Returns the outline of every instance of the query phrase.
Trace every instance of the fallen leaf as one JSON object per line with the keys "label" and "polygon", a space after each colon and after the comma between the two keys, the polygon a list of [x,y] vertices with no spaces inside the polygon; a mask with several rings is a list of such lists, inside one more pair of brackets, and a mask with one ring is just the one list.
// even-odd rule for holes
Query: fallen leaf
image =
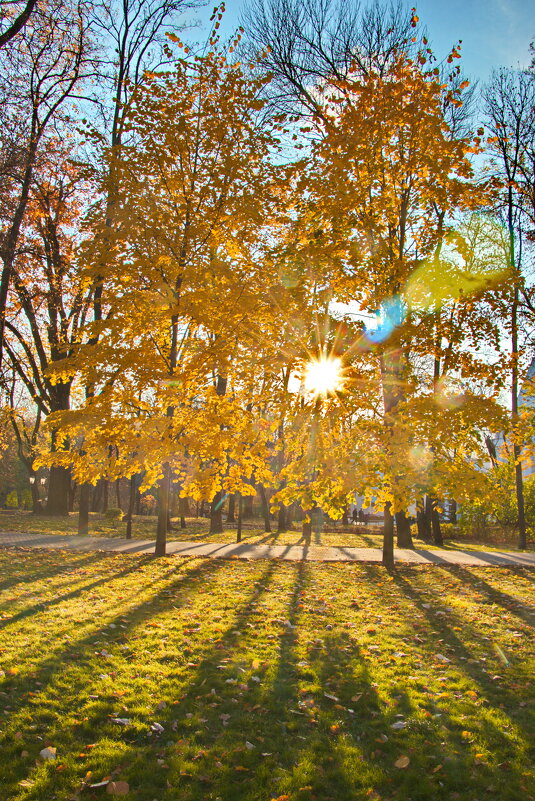
{"label": "fallen leaf", "polygon": [[57,748],[50,746],[41,750],[39,756],[44,760],[53,760],[56,758],[56,754]]}
{"label": "fallen leaf", "polygon": [[410,759],[407,755],[402,755],[395,761],[394,766],[399,769],[403,769],[407,768],[410,763]]}
{"label": "fallen leaf", "polygon": [[128,783],[123,781],[112,781],[107,784],[106,792],[111,795],[118,796],[124,796],[128,794],[130,789]]}

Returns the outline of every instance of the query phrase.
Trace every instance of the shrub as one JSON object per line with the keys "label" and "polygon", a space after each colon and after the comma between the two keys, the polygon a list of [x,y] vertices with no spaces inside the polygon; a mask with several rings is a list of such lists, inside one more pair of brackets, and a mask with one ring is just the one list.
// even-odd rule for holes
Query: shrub
{"label": "shrub", "polygon": [[119,508],[111,507],[106,510],[104,517],[109,520],[120,521],[123,519],[123,511]]}
{"label": "shrub", "polygon": [[19,507],[18,497],[17,492],[13,490],[7,494],[6,501],[6,507],[15,509]]}

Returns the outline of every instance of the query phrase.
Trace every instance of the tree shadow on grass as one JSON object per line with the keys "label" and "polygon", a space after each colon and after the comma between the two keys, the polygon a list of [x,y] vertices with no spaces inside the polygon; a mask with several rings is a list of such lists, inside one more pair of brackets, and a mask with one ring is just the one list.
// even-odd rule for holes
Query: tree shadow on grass
{"label": "tree shadow on grass", "polygon": [[[22,584],[30,584],[43,579],[50,578],[70,572],[85,566],[88,566],[102,558],[101,554],[92,553],[87,555],[82,555],[78,558],[73,554],[74,558],[67,563],[55,566],[48,566],[33,572],[29,576],[24,563],[21,558],[28,552],[24,550],[24,554],[18,553],[14,554],[18,557],[16,567],[10,566],[10,576],[0,582],[0,592]],[[9,552],[11,554],[11,548]]]}
{"label": "tree shadow on grass", "polygon": [[[125,608],[121,603],[121,612],[98,623],[76,640],[64,642],[39,663],[31,663],[29,672],[6,676],[3,685],[4,695],[9,698],[12,708],[9,727],[2,738],[6,754],[11,753],[11,759],[6,760],[3,779],[11,791],[27,772],[26,761],[19,756],[20,749],[12,738],[12,732],[16,730],[46,732],[48,741],[57,743],[59,753],[63,741],[63,752],[77,752],[77,741],[81,744],[90,740],[112,742],[116,739],[122,751],[131,747],[122,741],[120,728],[109,721],[114,714],[120,715],[118,697],[114,690],[114,666],[95,649],[96,638],[105,634],[113,649],[128,640],[128,632],[137,628],[154,617],[166,600],[162,599],[162,592],[180,592],[186,604],[195,581],[218,572],[223,564],[212,561],[199,563],[193,568],[190,561],[176,565],[172,573],[188,565],[190,570],[176,580],[166,574],[154,593],[135,606]],[[42,799],[52,797],[59,783],[63,788],[68,781],[78,781],[72,765],[66,770],[64,779],[51,772],[46,778],[44,787],[41,781],[34,794],[30,792],[28,798]],[[130,671],[133,687],[141,681],[135,668]],[[117,629],[124,624],[126,629],[117,634],[110,634],[110,622]],[[112,747],[110,759],[117,764],[117,753]],[[144,735],[149,731],[149,720],[142,726]],[[98,678],[100,672],[109,671],[109,677]],[[96,694],[92,701],[89,695],[94,685]],[[119,571],[113,578],[121,577],[125,571]],[[172,602],[176,609],[177,599],[176,594]],[[80,721],[83,710],[89,713]]]}
{"label": "tree shadow on grass", "polygon": [[[482,578],[480,574],[476,576],[467,567],[456,566],[454,574],[459,577],[466,583],[471,585],[475,591],[484,591],[488,596],[488,603],[494,603],[500,606],[511,614],[519,618],[530,627],[535,628],[535,606],[522,602],[513,596],[498,589],[487,582]],[[514,572],[520,572],[524,574],[525,568],[521,567]]]}
{"label": "tree shadow on grass", "polygon": [[[57,605],[76,598],[86,592],[102,585],[107,584],[110,580],[110,576],[105,576],[78,587],[74,590],[55,597],[49,600],[45,600],[27,607],[8,618],[0,621],[0,630],[13,625],[31,616],[42,613]],[[123,578],[138,570],[140,566],[149,562],[152,557],[146,557],[143,559],[138,559],[113,575],[113,579]]]}
{"label": "tree shadow on grass", "polygon": [[[531,763],[527,744],[531,741],[525,729],[529,714],[516,715],[519,709],[518,693],[514,686],[507,687],[492,678],[491,674],[475,658],[467,642],[471,641],[480,646],[481,632],[449,608],[447,613],[436,615],[436,606],[425,602],[414,581],[396,572],[394,580],[403,593],[423,615],[437,641],[435,647],[430,640],[427,645],[423,644],[430,669],[440,670],[437,655],[438,649],[450,654],[448,667],[442,666],[441,670],[456,669],[475,685],[477,694],[466,698],[467,714],[474,716],[473,704],[477,706],[477,730],[464,741],[464,750],[482,748],[484,752],[482,762],[472,753],[474,768],[491,783],[501,783],[503,794],[500,798],[514,799],[522,797],[525,787],[523,777],[527,768]],[[446,683],[446,703],[440,701],[442,694],[438,691],[436,711],[445,720],[448,716],[447,699],[452,690]],[[463,722],[460,718],[453,722],[461,748]],[[472,692],[472,688],[466,689],[466,685],[453,690],[460,699]],[[438,598],[438,587],[435,593],[435,605]]]}
{"label": "tree shadow on grass", "polygon": [[[69,798],[89,768],[97,780],[119,768],[119,777],[129,781],[135,801],[199,801],[218,797],[225,801],[258,801],[260,791],[275,797],[289,793],[291,798],[345,801],[375,797],[367,791],[373,788],[384,797],[418,801],[448,798],[450,791],[472,801],[482,793],[471,786],[471,772],[482,770],[461,734],[461,721],[453,721],[454,731],[417,716],[408,679],[392,678],[388,648],[375,653],[364,640],[365,614],[353,611],[347,599],[333,607],[332,618],[313,616],[306,606],[316,568],[308,564],[240,563],[208,560],[188,567],[178,579],[170,570],[153,582],[150,593],[133,606],[117,601],[117,614],[107,616],[76,641],[60,645],[34,672],[51,687],[40,687],[35,699],[22,694],[14,701],[9,731],[26,731],[33,722],[57,749],[64,771],[51,764],[38,769],[36,787],[27,791],[26,799]],[[403,575],[397,596],[388,596],[389,584],[383,585],[380,612],[401,600],[397,635],[414,636],[410,612],[414,605],[425,615],[420,592]],[[132,659],[119,665],[95,653],[95,637],[106,634],[114,651],[128,644]],[[8,798],[25,775],[16,747],[7,748]],[[369,578],[360,584],[361,593],[384,577],[380,567],[350,565],[343,575]],[[521,798],[517,766],[510,768],[510,793],[499,781],[500,800]],[[411,755],[411,767],[401,771],[391,766],[402,752]],[[332,567],[318,593],[324,594],[337,579],[339,567]],[[398,733],[390,728],[398,712],[410,723]],[[138,699],[151,687],[151,710],[148,714]],[[206,618],[221,618],[221,632],[204,625]],[[422,645],[423,656],[431,664],[433,642]],[[110,721],[112,716],[131,718],[131,724],[123,727]],[[96,745],[81,761],[76,755],[88,742]],[[84,791],[88,801],[102,797],[102,791]],[[119,634],[110,634],[109,623],[126,626]],[[437,767],[436,752],[445,762],[437,774],[432,771]],[[160,733],[149,730],[154,721],[164,728]],[[110,672],[109,680],[98,680],[99,671]],[[390,695],[397,697],[395,708],[385,702]],[[500,769],[488,770],[489,784]],[[151,664],[144,665],[143,654],[151,653]],[[447,708],[437,721],[450,718]]]}

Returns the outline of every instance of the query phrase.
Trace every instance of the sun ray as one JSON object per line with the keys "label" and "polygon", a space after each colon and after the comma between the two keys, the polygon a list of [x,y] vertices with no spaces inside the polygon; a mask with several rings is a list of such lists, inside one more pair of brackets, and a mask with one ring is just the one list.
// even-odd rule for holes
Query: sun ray
{"label": "sun ray", "polygon": [[337,393],[342,387],[344,381],[342,364],[340,358],[325,355],[317,359],[312,359],[306,363],[303,377],[304,387],[306,391],[316,396],[327,396]]}

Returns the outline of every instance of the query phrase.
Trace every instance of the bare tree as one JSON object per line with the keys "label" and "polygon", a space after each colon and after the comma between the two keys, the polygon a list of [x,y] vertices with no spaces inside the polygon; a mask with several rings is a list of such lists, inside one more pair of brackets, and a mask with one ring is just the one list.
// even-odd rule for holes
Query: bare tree
{"label": "bare tree", "polygon": [[[3,23],[7,18],[8,24],[5,30],[0,33],[0,48],[4,46],[20,32],[25,25],[36,6],[37,0],[28,0],[21,9],[21,4],[13,0],[6,0],[8,1],[0,4],[0,17]],[[6,15],[3,7],[11,6],[10,11],[15,7],[15,14]]]}
{"label": "bare tree", "polygon": [[[99,94],[92,99],[98,103],[103,131],[102,144],[112,148],[113,158],[106,166],[102,181],[105,188],[104,211],[107,227],[112,228],[116,176],[113,164],[120,158],[123,140],[125,119],[131,98],[144,79],[146,72],[157,70],[168,53],[168,39],[165,35],[185,26],[181,16],[186,10],[201,6],[207,0],[103,0],[99,0],[92,9],[91,23],[101,43],[100,62],[100,80],[106,89],[103,98],[99,88]],[[103,284],[102,277],[97,275],[94,282],[93,306],[95,321],[102,320],[102,304]]]}
{"label": "bare tree", "polygon": [[[505,217],[508,233],[508,259],[511,276],[511,293],[508,326],[511,338],[511,421],[514,435],[518,417],[519,377],[520,369],[519,322],[525,278],[522,261],[522,242],[526,211],[526,198],[522,184],[526,177],[526,171],[535,151],[535,78],[531,75],[520,71],[502,70],[493,75],[483,94],[487,126],[491,134],[489,141],[495,167],[504,187],[498,211]],[[515,438],[513,446],[520,549],[526,547],[526,529],[522,467],[520,460],[522,446]]]}
{"label": "bare tree", "polygon": [[312,115],[321,115],[321,105],[317,91],[329,78],[343,79],[352,68],[366,75],[371,69],[384,73],[399,50],[411,47],[416,39],[412,13],[401,3],[387,5],[377,0],[365,8],[356,0],[346,3],[335,0],[252,0],[243,13],[241,22],[245,31],[243,49],[252,60],[262,53],[262,66],[274,76],[268,88],[273,103],[284,112],[300,111]]}
{"label": "bare tree", "polygon": [[[79,345],[90,301],[87,283],[78,264],[76,250],[80,235],[77,231],[78,215],[87,202],[88,188],[81,168],[68,163],[66,150],[59,147],[55,153],[50,148],[46,160],[42,158],[35,168],[25,224],[17,257],[6,316],[5,354],[20,384],[36,406],[36,429],[32,442],[36,444],[40,421],[51,413],[69,408],[72,379],[52,374],[51,369],[59,367]],[[48,499],[45,511],[50,514],[66,514],[68,510],[71,471],[58,465],[50,468]],[[56,432],[51,432],[51,449],[56,448]],[[27,443],[27,449],[33,461],[35,454]],[[20,417],[11,419],[14,430]],[[15,431],[19,444],[22,436]]]}
{"label": "bare tree", "polygon": [[2,229],[0,233],[0,256],[3,264],[0,285],[0,366],[4,348],[5,311],[8,293],[14,274],[19,242],[28,204],[36,163],[49,131],[57,135],[67,114],[67,101],[72,98],[78,85],[90,74],[92,68],[88,53],[87,25],[80,6],[66,3],[62,0],[51,0],[45,7],[32,15],[22,34],[13,40],[3,50],[0,65],[0,91],[3,103],[9,110],[4,113],[11,125],[11,136],[3,139],[13,145],[19,133],[16,150],[3,158],[19,168],[13,172],[6,205],[3,210]]}

